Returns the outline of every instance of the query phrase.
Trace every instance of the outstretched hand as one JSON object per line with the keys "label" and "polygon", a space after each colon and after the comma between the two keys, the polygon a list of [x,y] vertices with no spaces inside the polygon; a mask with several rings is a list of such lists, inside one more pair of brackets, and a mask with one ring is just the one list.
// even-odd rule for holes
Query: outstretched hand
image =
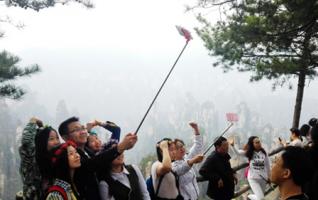
{"label": "outstretched hand", "polygon": [[204,157],[204,155],[203,154],[199,154],[197,155],[192,159],[194,159],[194,163],[199,163],[203,161]]}
{"label": "outstretched hand", "polygon": [[187,162],[190,167],[194,166],[192,165],[194,164],[202,162],[203,158],[204,160],[204,155],[203,154],[199,154],[193,157],[193,158],[188,160]]}
{"label": "outstretched hand", "polygon": [[137,135],[132,133],[129,133],[125,135],[122,141],[118,144],[117,149],[118,147],[118,152],[121,153],[125,150],[131,149],[135,144],[136,143],[138,138],[137,139]]}

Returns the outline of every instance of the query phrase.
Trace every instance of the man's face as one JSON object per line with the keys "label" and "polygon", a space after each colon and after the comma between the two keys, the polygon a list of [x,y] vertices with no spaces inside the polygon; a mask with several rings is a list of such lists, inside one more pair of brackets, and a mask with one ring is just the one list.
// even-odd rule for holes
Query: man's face
{"label": "man's face", "polygon": [[219,147],[218,146],[218,151],[221,153],[226,154],[224,153],[228,153],[229,148],[229,144],[228,141],[223,141]]}
{"label": "man's face", "polygon": [[278,185],[288,178],[289,178],[290,174],[290,170],[283,167],[284,165],[284,164],[283,160],[281,156],[280,156],[276,158],[272,166],[271,173],[271,182],[272,182]]}
{"label": "man's face", "polygon": [[69,139],[73,140],[78,146],[81,146],[86,144],[88,135],[86,128],[79,123],[81,122],[73,122],[68,125],[68,133]]}

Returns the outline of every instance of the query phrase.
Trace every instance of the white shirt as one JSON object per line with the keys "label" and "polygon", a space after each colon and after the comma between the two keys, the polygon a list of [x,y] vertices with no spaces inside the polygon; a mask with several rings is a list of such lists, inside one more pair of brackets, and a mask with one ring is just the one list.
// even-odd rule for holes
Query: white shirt
{"label": "white shirt", "polygon": [[295,139],[289,143],[289,146],[292,146],[303,147],[303,142],[299,139],[297,138]]}
{"label": "white shirt", "polygon": [[[133,165],[132,166],[136,173],[138,177],[138,180],[142,198],[144,199],[142,200],[150,200],[150,197],[143,177],[141,172],[137,166]],[[118,173],[111,173],[111,177],[116,181],[118,181],[127,187],[130,188],[130,183],[127,175],[129,174],[128,170],[124,167],[122,172]],[[99,190],[101,198],[101,200],[115,200],[113,196],[109,194],[109,186],[106,181],[100,181],[99,186]]]}
{"label": "white shirt", "polygon": [[261,151],[258,152],[254,151],[252,158],[249,163],[249,166],[248,179],[261,179],[266,178],[264,179],[268,180],[270,171],[270,162],[268,156],[266,155]]}
{"label": "white shirt", "polygon": [[[261,151],[258,152],[254,151],[252,158],[249,162],[248,176],[246,177],[249,179],[264,179],[268,180],[270,173],[270,163],[268,155],[266,155]],[[245,156],[246,151],[242,150],[237,150],[233,145],[233,149],[236,154],[240,155]]]}
{"label": "white shirt", "polygon": [[[175,176],[171,173],[173,172],[168,172],[170,173],[165,174],[160,186],[159,191],[157,196],[163,198],[171,199],[175,199],[178,195],[178,190],[176,186],[176,181]],[[151,175],[153,180],[153,184],[155,193],[156,193],[160,177],[157,177],[156,169],[160,163],[161,162],[157,161],[155,162],[154,162],[151,168]]]}
{"label": "white shirt", "polygon": [[172,169],[179,177],[179,185],[180,193],[183,197],[186,200],[190,200],[188,199],[194,200],[198,199],[199,193],[199,188],[197,183],[196,178],[195,170],[191,167],[188,165],[187,160],[191,159],[195,156],[201,153],[202,153],[203,141],[203,137],[200,135],[195,135],[194,139],[194,143],[192,147],[190,149],[189,154],[185,155],[184,159],[182,160],[177,160],[172,163]]}

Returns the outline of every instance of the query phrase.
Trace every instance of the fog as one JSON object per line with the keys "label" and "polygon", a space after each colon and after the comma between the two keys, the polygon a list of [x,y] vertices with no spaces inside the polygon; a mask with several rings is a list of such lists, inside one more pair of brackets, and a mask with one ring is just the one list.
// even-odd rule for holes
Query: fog
{"label": "fog", "polygon": [[[56,128],[65,119],[72,116],[79,116],[82,123],[97,119],[103,121],[113,121],[121,127],[122,133],[134,132],[164,79],[185,43],[185,39],[178,34],[175,25],[183,26],[192,32],[193,37],[139,131],[137,145],[126,153],[126,163],[139,164],[145,174],[147,170],[140,160],[155,153],[155,143],[164,137],[179,138],[191,145],[192,131],[188,125],[189,120],[198,122],[206,146],[228,126],[225,115],[229,112],[238,113],[239,121],[226,133],[226,137],[235,136],[238,144],[242,146],[250,135],[256,135],[260,137],[266,150],[274,149],[278,136],[288,140],[292,120],[296,94],[297,79],[290,80],[294,87],[291,91],[285,86],[272,90],[273,81],[265,80],[252,83],[248,80],[252,74],[233,71],[224,73],[221,67],[212,67],[217,58],[211,57],[193,28],[201,26],[195,18],[196,11],[185,12],[185,5],[193,5],[194,0],[167,0],[155,1],[151,0],[117,1],[94,0],[95,8],[87,9],[75,2],[64,6],[60,5],[37,12],[18,8],[9,8],[0,3],[0,19],[10,17],[13,24],[24,24],[24,28],[19,29],[7,23],[0,23],[0,31],[5,31],[5,37],[0,39],[1,48],[21,58],[20,67],[36,64],[40,64],[41,72],[26,78],[18,78],[14,83],[24,88],[28,93],[19,101],[0,99],[0,199],[13,199],[15,193],[22,188],[19,173],[19,157],[18,148],[21,143],[21,131],[31,117],[35,116]],[[317,117],[318,87],[318,80],[306,80],[300,124],[305,123],[312,117]],[[212,23],[221,18],[218,9],[203,11]],[[98,128],[99,136],[105,141],[110,134]],[[149,156],[145,161],[149,163]]]}
{"label": "fog", "polygon": [[[36,63],[41,66],[42,72],[27,78],[19,79],[16,83],[27,90],[27,94],[19,101],[6,100],[23,125],[34,115],[57,128],[59,123],[56,119],[58,103],[64,100],[69,116],[78,115],[83,123],[96,119],[114,121],[122,128],[122,134],[134,132],[174,61],[186,42],[175,29],[175,25],[182,25],[191,31],[194,39],[189,44],[139,132],[139,141],[134,149],[129,152],[128,160],[136,163],[149,152],[154,152],[154,142],[164,135],[170,137],[187,137],[191,136],[191,129],[177,128],[186,126],[187,121],[196,120],[200,124],[213,123],[213,131],[205,134],[216,137],[227,125],[225,114],[229,112],[240,112],[241,105],[246,105],[251,114],[253,120],[244,122],[261,126],[270,125],[286,134],[292,123],[293,111],[296,93],[296,80],[292,80],[295,89],[291,90],[285,87],[272,90],[272,81],[265,80],[253,83],[249,82],[250,74],[234,71],[224,74],[222,69],[213,67],[216,58],[210,57],[202,42],[192,29],[199,25],[192,12],[185,13],[185,5],[192,1],[148,1],[144,0],[132,1],[110,1],[96,0],[94,9],[87,9],[77,4],[61,5],[38,12],[1,6],[0,11],[2,16],[8,15],[17,23],[21,21],[26,25],[23,29],[17,29],[7,24],[0,24],[6,35],[1,41],[1,47],[20,57],[22,66]],[[306,82],[301,118],[301,123],[305,123],[312,117],[317,116],[318,88],[317,79]],[[206,119],[198,114],[203,104],[209,102],[215,116]],[[219,18],[218,12],[210,12],[211,22]],[[244,117],[239,115],[240,120],[236,126],[237,129]],[[159,124],[161,129],[157,130],[155,124]],[[259,135],[264,133],[253,133]]]}

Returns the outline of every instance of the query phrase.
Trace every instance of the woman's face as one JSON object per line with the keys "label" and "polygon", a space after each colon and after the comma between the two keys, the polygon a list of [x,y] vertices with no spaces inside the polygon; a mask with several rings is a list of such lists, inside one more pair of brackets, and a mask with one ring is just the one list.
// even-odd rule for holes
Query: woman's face
{"label": "woman's face", "polygon": [[69,168],[71,169],[75,169],[81,166],[80,157],[80,156],[77,151],[73,146],[68,146],[67,149],[68,158]]}
{"label": "woman's face", "polygon": [[60,141],[58,136],[56,132],[52,130],[53,131],[50,131],[47,144],[47,150],[49,151],[54,147],[60,144]]}
{"label": "woman's face", "polygon": [[183,159],[184,155],[185,157],[186,150],[184,144],[179,141],[177,141],[175,146],[176,146],[175,160],[179,160]]}
{"label": "woman's face", "polygon": [[112,161],[112,165],[114,166],[123,165],[124,163],[124,154],[122,154],[124,153],[120,154],[117,158]]}
{"label": "woman's face", "polygon": [[261,149],[262,148],[261,144],[260,139],[256,137],[256,138],[253,139],[253,145],[255,150],[257,151]]}
{"label": "woman's face", "polygon": [[88,138],[88,147],[94,151],[95,152],[99,152],[102,148],[102,143],[98,138],[96,135],[90,135]]}
{"label": "woman's face", "polygon": [[169,152],[169,153],[171,160],[175,160],[176,151],[176,147],[175,143],[171,143],[168,148]]}

